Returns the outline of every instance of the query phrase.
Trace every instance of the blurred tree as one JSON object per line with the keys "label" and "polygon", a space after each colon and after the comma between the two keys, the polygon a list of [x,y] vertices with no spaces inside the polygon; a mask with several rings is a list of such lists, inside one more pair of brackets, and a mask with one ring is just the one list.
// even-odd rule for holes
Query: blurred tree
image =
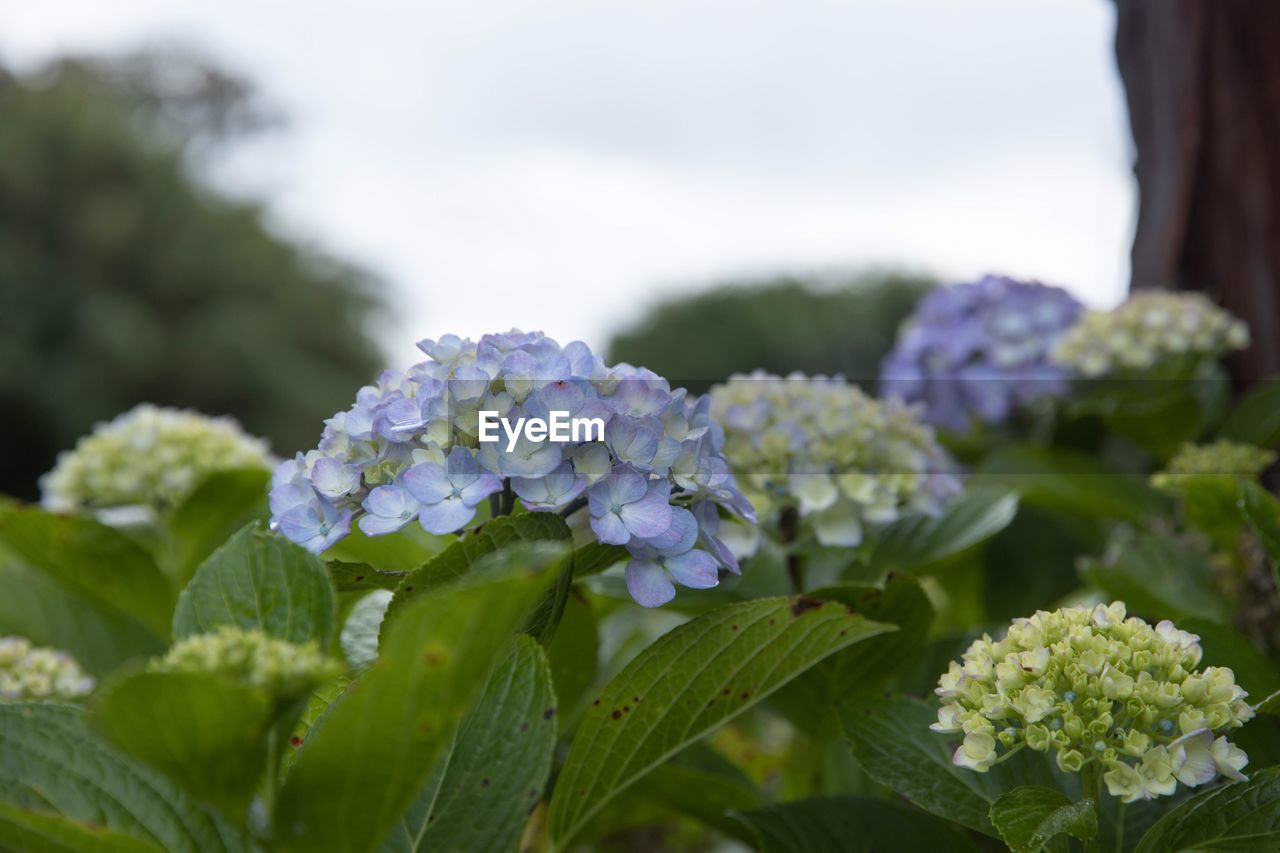
{"label": "blurred tree", "polygon": [[357,387],[372,378],[381,359],[367,327],[380,302],[367,275],[272,234],[260,206],[220,196],[203,184],[191,155],[266,122],[245,82],[172,52],[116,61],[66,60],[30,76],[0,75],[0,412],[0,491],[33,497],[38,476],[92,424],[142,401],[193,407],[209,414],[234,414],[251,432],[268,437],[280,455],[314,444],[322,418],[347,405]]}
{"label": "blurred tree", "polygon": [[1140,206],[1132,254],[1132,287],[1190,289],[1210,292],[1228,309],[1251,323],[1253,345],[1228,361],[1235,380],[1244,384],[1280,374],[1280,5],[1275,0],[1117,0],[1116,52],[1119,70],[1125,86],[1135,147]]}
{"label": "blurred tree", "polygon": [[882,359],[891,347],[899,326],[934,281],[923,276],[888,272],[872,272],[828,277],[781,277],[756,282],[730,283],[691,297],[662,301],[637,323],[616,335],[609,345],[609,359],[645,366],[698,393],[736,372],[747,372],[759,368],[782,375],[798,369],[809,374],[842,374],[869,388],[874,385]]}

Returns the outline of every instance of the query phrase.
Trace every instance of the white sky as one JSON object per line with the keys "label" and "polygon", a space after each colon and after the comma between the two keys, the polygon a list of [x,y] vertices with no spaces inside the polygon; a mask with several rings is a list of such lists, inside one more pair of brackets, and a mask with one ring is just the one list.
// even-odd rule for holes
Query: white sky
{"label": "white sky", "polygon": [[1112,56],[1113,6],[1104,0],[769,0],[697,0],[441,2],[228,0],[8,0],[0,3],[0,61],[27,66],[63,51],[117,51],[155,43],[188,43],[252,77],[291,121],[285,133],[247,147],[229,166],[232,185],[269,198],[279,228],[373,269],[391,284],[397,311],[384,343],[397,363],[410,360],[414,339],[451,332],[473,336],[516,326],[603,346],[608,334],[660,296],[733,275],[894,263],[952,278],[998,271],[1063,284],[1094,305],[1117,302],[1126,287],[1133,208],[1128,129]]}

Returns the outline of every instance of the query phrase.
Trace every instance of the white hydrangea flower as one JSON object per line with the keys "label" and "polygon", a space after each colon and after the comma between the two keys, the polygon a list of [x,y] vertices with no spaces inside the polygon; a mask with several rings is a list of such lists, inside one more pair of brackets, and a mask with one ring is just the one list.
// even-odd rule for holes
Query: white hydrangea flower
{"label": "white hydrangea flower", "polygon": [[1228,667],[1198,668],[1202,655],[1198,637],[1164,620],[1155,626],[1128,615],[1122,601],[1094,607],[1072,607],[1015,620],[1001,641],[984,634],[940,677],[936,693],[942,701],[934,732],[965,735],[953,758],[955,765],[982,772],[1019,748],[1054,753],[1060,769],[1073,773],[1096,761],[1109,792],[1127,802],[1173,794],[1179,782],[1193,788],[1222,775],[1238,779],[1249,758],[1218,732],[1239,727],[1255,714]]}
{"label": "white hydrangea flower", "polygon": [[53,469],[40,480],[44,506],[53,511],[118,510],[122,508],[141,508],[152,513],[179,504],[205,476],[219,470],[244,467],[269,468],[274,462],[264,441],[246,434],[235,420],[224,417],[209,417],[195,412],[142,404],[106,423],[99,424],[91,434],[80,439],[74,449],[60,454]]}
{"label": "white hydrangea flower", "polygon": [[1190,355],[1214,357],[1249,346],[1248,327],[1202,294],[1149,291],[1135,294],[1112,311],[1090,311],[1062,337],[1053,354],[1053,360],[1087,378],[1143,373],[1155,367],[1166,359]]}
{"label": "white hydrangea flower", "polygon": [[839,377],[776,376],[757,371],[749,375],[736,375],[710,391],[712,415],[725,431],[724,454],[738,483],[763,520],[793,509],[824,545],[854,547],[862,541],[866,526],[891,522],[904,515],[918,512],[935,514],[962,489],[949,457],[937,442],[932,429],[919,421],[916,410],[896,400],[877,401]]}
{"label": "white hydrangea flower", "polygon": [[77,661],[64,651],[33,646],[29,640],[21,637],[0,637],[0,702],[33,701],[75,701],[87,696],[94,688],[96,680],[84,673]]}
{"label": "white hydrangea flower", "polygon": [[150,672],[189,672],[221,675],[266,691],[279,699],[301,696],[318,684],[341,673],[342,667],[322,653],[315,642],[300,645],[269,636],[258,629],[245,629],[227,625],[209,633],[190,636],[176,643],[163,658],[151,661]]}

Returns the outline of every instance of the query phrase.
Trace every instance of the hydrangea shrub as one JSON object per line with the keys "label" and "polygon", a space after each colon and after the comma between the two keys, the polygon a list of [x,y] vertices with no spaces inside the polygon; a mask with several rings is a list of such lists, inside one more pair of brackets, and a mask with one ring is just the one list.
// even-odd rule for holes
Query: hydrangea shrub
{"label": "hydrangea shrub", "polygon": [[[634,600],[648,607],[663,604],[675,596],[675,584],[697,589],[717,586],[720,569],[737,572],[737,562],[717,536],[721,511],[748,520],[755,518],[750,504],[738,490],[721,451],[722,435],[710,419],[708,398],[693,398],[652,372],[625,364],[609,366],[580,341],[563,346],[543,334],[514,331],[470,341],[451,336],[418,344],[428,358],[403,372],[388,369],[375,384],[360,389],[352,406],[327,421],[318,447],[278,466],[271,491],[272,524],[285,536],[320,554],[348,535],[353,522],[368,536],[384,535],[414,522],[433,535],[459,532],[492,503],[494,512],[508,511],[517,498],[527,511],[572,514],[583,509],[598,542],[626,547],[631,555],[624,573]],[[523,434],[514,441],[480,442],[481,411],[498,413],[512,423],[522,416],[549,419],[551,412],[566,412],[570,418],[597,418],[604,423],[603,440],[535,441]]]}
{"label": "hydrangea shrub", "polygon": [[743,490],[762,518],[776,519],[782,513],[793,509],[811,528],[820,544],[831,546],[856,546],[862,541],[865,527],[891,522],[911,513],[937,514],[962,489],[949,457],[935,439],[932,429],[919,421],[916,410],[895,400],[877,401],[840,377],[776,376],[759,372],[735,377],[711,390],[711,412],[724,431],[726,457]]}
{"label": "hydrangea shrub", "polygon": [[928,422],[950,431],[966,432],[975,424],[1001,424],[1018,408],[1040,398],[1061,396],[1068,389],[1068,372],[1049,358],[1058,340],[1076,324],[1085,309],[1077,300],[1061,288],[999,276],[987,276],[977,281],[936,287],[921,300],[914,314],[903,324],[894,347],[881,366],[881,393],[922,404]]}
{"label": "hydrangea shrub", "polygon": [[216,471],[237,468],[268,468],[275,464],[264,441],[246,434],[233,418],[210,417],[191,411],[142,404],[105,423],[80,440],[74,449],[60,455],[54,468],[41,481],[43,505],[51,510],[62,512],[138,507],[153,511],[165,510],[179,504],[204,477]]}
{"label": "hydrangea shrub", "polygon": [[1127,803],[1174,794],[1178,783],[1195,788],[1221,775],[1240,780],[1248,757],[1222,734],[1249,721],[1255,714],[1229,667],[1198,668],[1203,655],[1198,636],[1181,630],[1167,620],[1152,626],[1138,617],[1128,617],[1122,601],[1105,605],[1066,608],[1015,620],[1000,641],[984,635],[940,679],[936,692],[942,703],[933,731],[965,735],[952,760],[957,766],[983,773],[1020,748],[1052,753],[1060,770],[1076,773],[1091,765],[1103,769],[1107,790]]}
{"label": "hydrangea shrub", "polygon": [[[381,376],[327,423],[317,447],[276,467],[214,473],[185,498],[156,498],[157,525],[119,525],[0,500],[0,635],[0,715],[0,848],[157,847],[179,850],[568,850],[615,848],[908,849],[1059,850],[1280,849],[1280,642],[1275,567],[1280,561],[1280,503],[1257,477],[1274,460],[1280,397],[1264,386],[1235,402],[1210,354],[1175,340],[1142,376],[1068,384],[1065,397],[996,428],[947,438],[968,467],[969,495],[917,403],[872,399],[841,378],[741,374],[697,399],[643,368],[605,364],[585,346],[518,332],[423,342],[425,362]],[[481,411],[518,423],[562,413],[599,422],[599,433],[540,438],[504,429],[481,441]],[[728,542],[744,531],[775,538],[741,579]],[[983,353],[1017,347],[1013,321],[979,330]],[[151,476],[152,460],[118,440],[122,478]],[[790,580],[768,573],[782,556]],[[676,586],[721,588],[676,596]]]}

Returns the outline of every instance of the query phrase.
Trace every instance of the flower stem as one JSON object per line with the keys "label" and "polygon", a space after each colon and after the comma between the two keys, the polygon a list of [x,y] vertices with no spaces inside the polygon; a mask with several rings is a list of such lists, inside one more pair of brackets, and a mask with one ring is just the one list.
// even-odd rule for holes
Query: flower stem
{"label": "flower stem", "polygon": [[801,555],[795,552],[791,547],[798,535],[798,513],[795,507],[789,506],[782,510],[779,519],[779,538],[781,543],[786,550],[786,567],[794,592],[799,593],[804,592],[803,563]]}
{"label": "flower stem", "polygon": [[567,518],[579,510],[587,506],[588,501],[586,497],[579,496],[559,511],[560,517]]}
{"label": "flower stem", "polygon": [[1116,853],[1123,853],[1124,848],[1123,844],[1126,812],[1126,803],[1120,802],[1117,807],[1117,811],[1115,841],[1115,849]]}
{"label": "flower stem", "polygon": [[1101,814],[1102,766],[1096,759],[1088,762],[1082,769],[1082,782],[1084,796],[1091,801],[1094,812],[1099,828],[1099,834],[1084,842],[1084,853],[1100,853]]}

